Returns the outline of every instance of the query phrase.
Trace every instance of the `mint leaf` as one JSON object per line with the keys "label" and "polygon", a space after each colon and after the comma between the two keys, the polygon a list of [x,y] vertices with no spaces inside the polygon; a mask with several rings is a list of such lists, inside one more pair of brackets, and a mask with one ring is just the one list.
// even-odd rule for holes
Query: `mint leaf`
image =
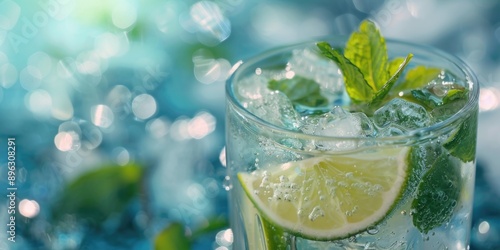
{"label": "mint leaf", "polygon": [[460,126],[459,130],[443,145],[450,153],[452,155],[458,158],[464,162],[469,162],[475,160],[476,146],[476,140],[478,117],[478,113],[476,109],[475,111],[464,120]]}
{"label": "mint leaf", "polygon": [[295,76],[291,79],[272,80],[268,82],[268,88],[272,90],[276,90],[282,92],[289,98],[293,105],[299,104],[310,107],[317,107],[324,106],[328,103],[328,99],[322,95],[319,84],[313,80],[309,79],[299,76]]}
{"label": "mint leaf", "polygon": [[443,99],[443,104],[449,103],[453,101],[467,98],[467,94],[468,92],[464,89],[452,89],[448,91],[446,95]]}
{"label": "mint leaf", "polygon": [[388,71],[390,76],[392,76],[396,74],[396,73],[399,69],[401,65],[401,64],[407,59],[402,57],[398,57],[389,62],[388,67]]}
{"label": "mint leaf", "polygon": [[184,226],[180,223],[174,222],[164,229],[155,237],[154,244],[154,249],[157,250],[169,249],[182,250],[187,250],[191,249],[191,240],[187,236],[185,232]]}
{"label": "mint leaf", "polygon": [[367,102],[371,101],[374,95],[374,91],[372,87],[368,84],[359,68],[343,55],[340,49],[333,49],[329,43],[325,42],[320,42],[316,44],[319,49],[322,55],[334,61],[339,67],[342,72],[344,79],[346,90],[352,100],[356,102]]}
{"label": "mint leaf", "polygon": [[102,227],[104,220],[113,214],[123,213],[131,202],[139,196],[144,169],[136,164],[128,164],[124,166],[113,165],[105,166],[92,170],[83,174],[68,184],[60,195],[54,207],[53,216],[54,220],[62,220],[65,214],[73,214],[78,218],[84,220],[89,224],[95,227]]}
{"label": "mint leaf", "polygon": [[374,23],[368,20],[364,20],[360,25],[359,32],[352,33],[346,45],[344,54],[346,58],[359,68],[368,84],[375,90],[381,89],[386,83],[390,76],[387,69],[388,61],[387,49],[386,47],[385,40],[380,33]]}
{"label": "mint leaf", "polygon": [[412,54],[408,54],[407,56],[400,65],[396,72],[395,73],[387,82],[382,88],[378,90],[370,104],[371,107],[378,107],[382,103],[384,99],[396,82],[413,56]]}
{"label": "mint leaf", "polygon": [[449,221],[457,204],[460,193],[460,175],[458,163],[443,153],[437,157],[435,159],[427,173],[425,173],[418,187],[416,200],[415,198],[410,207],[414,211],[413,216],[413,223],[422,233],[426,233],[444,223]]}
{"label": "mint leaf", "polygon": [[437,78],[441,74],[442,70],[438,68],[428,68],[424,66],[418,66],[413,68],[407,72],[405,79],[402,83],[394,87],[394,91],[397,92],[406,90],[419,89],[425,86],[433,80]]}

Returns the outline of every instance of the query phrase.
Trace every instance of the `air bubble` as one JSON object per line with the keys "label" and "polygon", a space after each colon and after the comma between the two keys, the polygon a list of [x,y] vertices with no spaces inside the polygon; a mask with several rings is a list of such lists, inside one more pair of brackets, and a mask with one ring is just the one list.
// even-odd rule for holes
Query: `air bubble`
{"label": "air bubble", "polygon": [[289,181],[289,180],[286,176],[282,175],[279,177],[280,183],[290,182]]}
{"label": "air bubble", "polygon": [[308,218],[312,221],[316,220],[318,217],[322,217],[325,216],[324,212],[321,208],[320,206],[315,206],[312,211],[309,215]]}
{"label": "air bubble", "polygon": [[224,189],[227,191],[231,190],[233,187],[232,183],[231,178],[230,176],[225,176],[224,180],[222,186],[223,184]]}

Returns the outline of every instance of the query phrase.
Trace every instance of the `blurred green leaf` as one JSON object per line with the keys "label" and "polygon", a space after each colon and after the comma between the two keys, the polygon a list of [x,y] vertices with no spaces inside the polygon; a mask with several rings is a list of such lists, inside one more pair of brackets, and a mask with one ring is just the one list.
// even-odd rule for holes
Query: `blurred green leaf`
{"label": "blurred green leaf", "polygon": [[182,224],[176,222],[171,224],[159,233],[156,237],[154,243],[154,250],[189,250],[191,245],[190,239],[186,236],[184,228]]}
{"label": "blurred green leaf", "polygon": [[140,189],[140,184],[143,174],[143,167],[133,164],[122,166],[107,166],[96,169],[82,175],[67,185],[54,207],[53,216],[56,220],[67,214],[71,214],[75,215],[80,219],[85,219],[95,226],[97,226],[110,215],[122,212],[133,198],[138,196]]}
{"label": "blurred green leaf", "polygon": [[194,231],[192,236],[193,240],[195,240],[201,236],[212,232],[218,230],[224,229],[229,227],[229,223],[226,217],[216,217],[208,220],[208,222],[199,227]]}
{"label": "blurred green leaf", "polygon": [[224,229],[229,227],[229,223],[226,217],[220,216],[222,217],[215,217],[210,219],[206,222],[193,231],[191,236],[186,235],[184,227],[181,223],[177,222],[172,223],[159,233],[155,238],[154,244],[155,246],[155,250],[188,250],[191,248],[191,244],[201,237],[207,234],[211,233],[215,231]]}

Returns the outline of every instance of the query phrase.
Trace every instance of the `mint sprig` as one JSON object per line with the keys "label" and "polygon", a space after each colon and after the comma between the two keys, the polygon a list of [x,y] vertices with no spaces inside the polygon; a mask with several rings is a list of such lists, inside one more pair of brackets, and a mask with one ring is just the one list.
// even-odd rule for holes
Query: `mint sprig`
{"label": "mint sprig", "polygon": [[355,32],[350,36],[343,54],[340,48],[333,48],[326,42],[320,42],[316,44],[322,55],[333,60],[338,65],[342,72],[347,92],[352,100],[357,103],[362,107],[368,107],[363,111],[370,113],[382,105],[411,59],[413,55],[409,54],[404,58],[396,58],[391,61],[388,60],[388,55],[385,40],[373,22],[366,20],[360,24],[359,32]]}

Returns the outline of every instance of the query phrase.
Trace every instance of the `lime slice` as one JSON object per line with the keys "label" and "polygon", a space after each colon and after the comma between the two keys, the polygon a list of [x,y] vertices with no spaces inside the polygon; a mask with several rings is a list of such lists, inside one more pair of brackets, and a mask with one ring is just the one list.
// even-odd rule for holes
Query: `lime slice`
{"label": "lime slice", "polygon": [[291,234],[314,240],[330,240],[344,238],[365,230],[381,220],[388,214],[400,198],[407,181],[409,148],[404,146],[399,148],[383,148],[373,151],[347,155],[326,156],[311,158],[300,161],[286,163],[267,170],[258,170],[251,173],[239,173],[238,177],[247,195],[263,217],[275,226]]}

